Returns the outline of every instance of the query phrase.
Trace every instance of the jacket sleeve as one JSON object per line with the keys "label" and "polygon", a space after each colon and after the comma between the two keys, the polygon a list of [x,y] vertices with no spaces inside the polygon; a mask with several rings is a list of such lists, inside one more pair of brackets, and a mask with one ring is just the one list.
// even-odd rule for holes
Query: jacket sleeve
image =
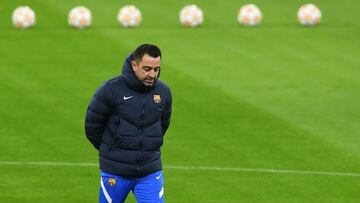
{"label": "jacket sleeve", "polygon": [[111,116],[113,107],[113,98],[112,93],[108,84],[104,83],[103,85],[98,88],[93,96],[87,109],[85,121],[85,133],[87,138],[93,145],[98,150],[102,139],[102,135],[105,128],[106,123],[109,117]]}
{"label": "jacket sleeve", "polygon": [[163,110],[162,119],[162,124],[163,134],[165,135],[166,132],[169,127],[170,123],[170,121],[172,110],[172,97],[170,89],[168,89],[168,92],[166,98],[166,107],[164,111]]}

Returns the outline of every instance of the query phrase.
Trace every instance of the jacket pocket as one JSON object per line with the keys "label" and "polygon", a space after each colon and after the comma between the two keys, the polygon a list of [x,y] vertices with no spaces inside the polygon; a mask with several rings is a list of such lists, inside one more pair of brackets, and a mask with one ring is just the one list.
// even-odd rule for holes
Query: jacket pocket
{"label": "jacket pocket", "polygon": [[127,120],[120,119],[120,122],[116,130],[116,136],[119,137],[136,137],[138,134],[138,127],[126,121]]}
{"label": "jacket pocket", "polygon": [[110,144],[109,151],[112,151],[116,144],[118,140],[118,139],[115,135],[114,137],[113,135],[112,140]]}
{"label": "jacket pocket", "polygon": [[114,115],[110,117],[107,123],[107,127],[109,131],[112,134],[110,135],[115,135],[118,128],[120,124],[120,118],[118,116]]}

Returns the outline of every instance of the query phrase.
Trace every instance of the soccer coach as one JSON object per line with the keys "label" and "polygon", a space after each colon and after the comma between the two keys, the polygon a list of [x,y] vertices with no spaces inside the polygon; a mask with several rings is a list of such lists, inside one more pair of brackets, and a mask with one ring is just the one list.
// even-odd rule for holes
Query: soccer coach
{"label": "soccer coach", "polygon": [[99,202],[108,202],[117,203],[124,202],[129,192],[133,192],[137,202],[164,202],[164,193],[161,156],[160,148],[163,143],[163,138],[170,124],[172,99],[170,88],[164,83],[158,79],[160,75],[161,51],[157,46],[149,44],[141,44],[133,53],[128,56],[123,65],[122,74],[103,83],[96,91],[88,107],[85,120],[85,130],[87,138],[99,152],[100,176],[101,174]]}

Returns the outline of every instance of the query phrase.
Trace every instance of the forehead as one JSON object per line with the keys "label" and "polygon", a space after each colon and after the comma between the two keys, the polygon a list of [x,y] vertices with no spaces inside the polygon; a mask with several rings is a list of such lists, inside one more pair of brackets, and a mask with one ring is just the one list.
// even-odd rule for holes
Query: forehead
{"label": "forehead", "polygon": [[158,67],[160,66],[161,60],[160,56],[159,56],[155,58],[150,56],[151,55],[145,54],[139,64],[143,66]]}

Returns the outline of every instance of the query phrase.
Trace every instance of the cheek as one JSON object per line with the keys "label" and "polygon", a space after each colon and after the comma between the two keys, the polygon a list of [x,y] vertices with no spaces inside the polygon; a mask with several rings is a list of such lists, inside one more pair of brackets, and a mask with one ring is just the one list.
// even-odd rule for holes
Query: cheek
{"label": "cheek", "polygon": [[142,80],[143,76],[143,73],[140,71],[136,71],[135,74],[138,79]]}
{"label": "cheek", "polygon": [[142,78],[146,78],[148,74],[146,71],[141,71],[140,74],[141,79]]}

